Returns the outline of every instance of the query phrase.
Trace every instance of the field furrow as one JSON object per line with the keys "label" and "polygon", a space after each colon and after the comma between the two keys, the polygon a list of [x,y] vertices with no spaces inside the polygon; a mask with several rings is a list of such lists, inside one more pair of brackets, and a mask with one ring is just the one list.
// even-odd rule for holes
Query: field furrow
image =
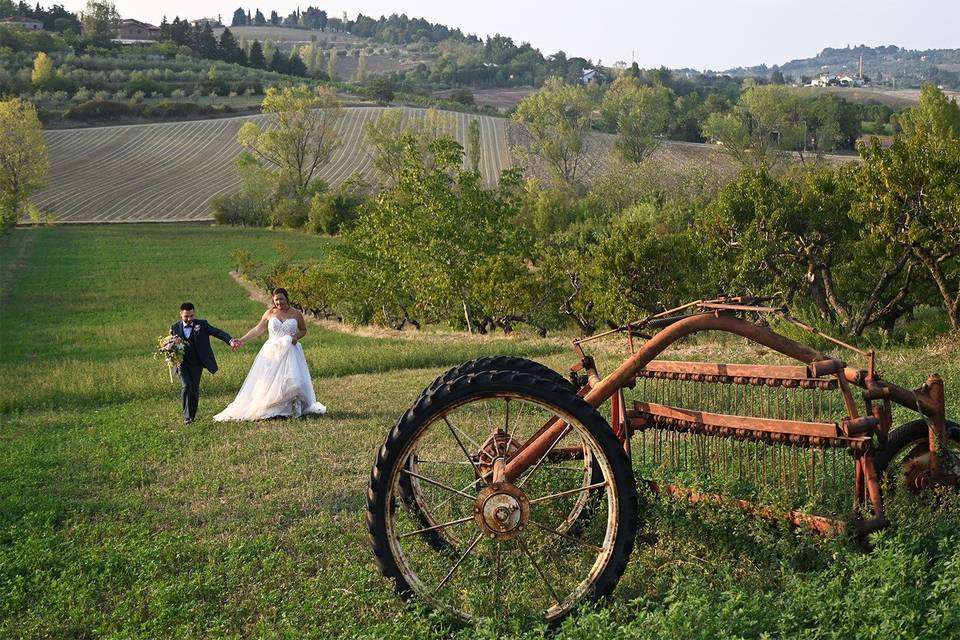
{"label": "field furrow", "polygon": [[[34,204],[61,222],[103,222],[210,219],[209,201],[213,196],[233,190],[239,184],[233,164],[242,149],[236,140],[239,129],[246,122],[252,120],[262,124],[271,122],[264,115],[222,119],[49,131],[45,133],[51,164],[49,187],[35,195]],[[318,175],[333,187],[357,175],[367,181],[375,180],[372,155],[364,142],[364,123],[375,121],[383,112],[383,108],[349,107],[338,125],[340,144]],[[464,145],[469,121],[478,117],[481,123],[482,160],[481,171],[488,182],[495,182],[503,166],[509,166],[509,151],[505,146],[504,119],[451,113],[442,129]],[[424,119],[426,110],[405,107],[403,120],[408,123]]]}

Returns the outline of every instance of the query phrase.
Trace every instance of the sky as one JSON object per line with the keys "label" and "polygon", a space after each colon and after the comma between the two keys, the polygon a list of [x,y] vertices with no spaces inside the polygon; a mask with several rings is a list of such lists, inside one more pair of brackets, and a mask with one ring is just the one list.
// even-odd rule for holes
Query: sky
{"label": "sky", "polygon": [[[636,61],[643,68],[659,67],[722,70],[740,66],[783,64],[793,59],[812,57],[826,47],[895,45],[909,49],[960,48],[960,0],[853,0],[807,0],[788,2],[777,0],[661,0],[657,2],[596,0],[588,3],[565,0],[530,2],[522,0],[356,0],[348,3],[343,0],[260,0],[241,6],[284,15],[312,4],[339,18],[345,9],[352,20],[358,12],[376,18],[393,13],[404,13],[482,36],[498,33],[512,38],[516,43],[529,42],[545,55],[560,51],[608,64]],[[168,0],[161,2],[138,0],[114,0],[120,15],[159,24],[163,15],[192,19],[219,15],[228,23],[239,0]],[[69,10],[82,10],[86,0],[60,0]]]}

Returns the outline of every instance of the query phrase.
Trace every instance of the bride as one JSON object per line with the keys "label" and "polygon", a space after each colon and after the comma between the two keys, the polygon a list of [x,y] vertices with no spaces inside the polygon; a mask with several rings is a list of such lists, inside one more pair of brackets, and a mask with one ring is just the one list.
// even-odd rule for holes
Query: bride
{"label": "bride", "polygon": [[303,349],[299,342],[307,332],[302,313],[290,306],[287,291],[281,287],[273,290],[272,305],[263,315],[259,323],[238,340],[240,347],[268,330],[269,336],[256,357],[246,378],[236,398],[221,412],[213,417],[215,421],[238,420],[256,420],[274,417],[297,417],[307,414],[324,414],[327,407],[317,402]]}

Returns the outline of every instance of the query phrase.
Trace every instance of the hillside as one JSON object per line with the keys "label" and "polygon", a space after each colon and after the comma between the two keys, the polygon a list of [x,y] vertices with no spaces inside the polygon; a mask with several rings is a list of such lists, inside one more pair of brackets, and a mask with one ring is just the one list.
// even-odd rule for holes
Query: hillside
{"label": "hillside", "polygon": [[[50,187],[36,195],[33,202],[61,222],[109,222],[193,220],[209,219],[208,202],[212,196],[233,190],[238,183],[233,164],[241,149],[236,139],[239,128],[248,120],[262,120],[264,115],[209,120],[47,131],[45,135],[51,160]],[[379,108],[349,107],[339,125],[341,144],[320,176],[333,186],[356,174],[373,180],[372,160],[362,140],[364,123],[375,120],[384,109]],[[449,132],[464,144],[469,119],[480,119],[483,148],[480,171],[492,182],[510,162],[504,119],[450,112]],[[425,110],[404,108],[407,118],[422,118]]]}
{"label": "hillside", "polygon": [[[415,66],[420,63],[429,64],[429,57],[409,50],[402,46],[379,43],[370,38],[357,37],[348,33],[299,28],[265,25],[267,26],[242,26],[230,27],[230,31],[238,41],[245,39],[249,42],[271,40],[281,51],[290,52],[295,48],[313,43],[320,47],[326,56],[333,55],[335,59],[335,73],[338,78],[349,81],[355,79],[361,50],[365,58],[365,74],[370,75],[395,73]],[[212,30],[218,40],[225,28],[217,28]]]}
{"label": "hillside", "polygon": [[870,79],[872,84],[894,88],[916,88],[931,82],[951,89],[960,89],[960,49],[907,50],[896,46],[885,46],[871,47],[860,45],[855,47],[837,48],[826,48],[814,57],[794,60],[770,67],[763,65],[730,69],[722,73],[740,77],[769,77],[773,70],[777,69],[782,73],[799,81],[805,78],[813,78],[823,73],[857,75],[861,55],[863,59],[863,73]]}

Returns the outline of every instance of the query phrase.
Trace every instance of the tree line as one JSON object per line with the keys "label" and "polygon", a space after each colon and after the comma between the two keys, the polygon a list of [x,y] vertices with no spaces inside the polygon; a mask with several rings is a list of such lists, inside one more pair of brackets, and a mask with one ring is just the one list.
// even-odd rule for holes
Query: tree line
{"label": "tree line", "polygon": [[[960,108],[935,87],[924,88],[919,105],[902,114],[903,129],[888,148],[875,142],[858,146],[860,161],[842,164],[788,159],[784,150],[728,152],[740,169],[730,178],[706,167],[670,171],[624,140],[613,160],[588,179],[570,168],[576,165],[578,120],[589,119],[576,100],[580,87],[554,82],[523,102],[515,115],[515,125],[526,129],[529,146],[520,150],[518,167],[504,173],[495,187],[484,186],[471,134],[466,149],[444,134],[440,113],[408,126],[391,110],[367,127],[366,134],[379,179],[374,189],[352,181],[333,190],[316,178],[316,165],[278,153],[259,153],[260,145],[292,144],[332,125],[339,107],[303,90],[301,107],[323,103],[333,118],[323,126],[288,117],[300,135],[248,131],[240,140],[251,151],[238,165],[244,187],[215,210],[219,222],[281,225],[340,236],[332,251],[316,258],[281,255],[274,264],[257,264],[240,252],[237,266],[265,286],[285,285],[304,307],[320,315],[396,327],[440,323],[472,331],[511,330],[522,323],[544,332],[573,324],[585,333],[621,324],[691,299],[732,292],[776,295],[803,317],[855,336],[870,332],[888,336],[960,325]],[[632,85],[604,109],[614,116],[630,101],[655,104],[660,98]],[[530,168],[550,156],[560,164],[551,172],[535,178]],[[298,170],[302,165],[315,167],[308,180]],[[326,137],[325,154],[337,144]]]}

